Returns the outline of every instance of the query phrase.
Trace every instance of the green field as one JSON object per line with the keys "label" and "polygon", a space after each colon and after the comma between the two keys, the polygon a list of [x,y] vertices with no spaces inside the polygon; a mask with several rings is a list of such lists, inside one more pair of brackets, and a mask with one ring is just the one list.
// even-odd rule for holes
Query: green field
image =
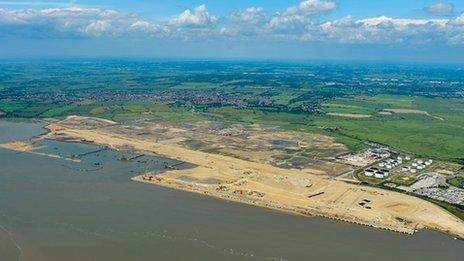
{"label": "green field", "polygon": [[456,187],[463,188],[464,190],[464,177],[455,177],[457,178],[453,178],[449,180],[448,181],[449,184],[454,186]]}
{"label": "green field", "polygon": [[390,178],[389,181],[397,185],[404,186],[409,186],[417,182],[417,178],[408,176],[397,175],[395,176]]}
{"label": "green field", "polygon": [[[419,156],[426,156],[444,159],[453,159],[457,160],[463,157],[464,153],[464,110],[464,101],[458,100],[433,99],[419,97],[380,96],[376,97],[354,97],[350,99],[337,99],[326,106],[326,110],[332,112],[348,113],[371,114],[371,118],[358,119],[321,115],[312,118],[311,124],[318,126],[336,128],[338,134],[360,140],[366,140],[388,145]],[[426,111],[428,115],[409,113],[396,113],[389,115],[378,114],[384,109],[404,109]]]}

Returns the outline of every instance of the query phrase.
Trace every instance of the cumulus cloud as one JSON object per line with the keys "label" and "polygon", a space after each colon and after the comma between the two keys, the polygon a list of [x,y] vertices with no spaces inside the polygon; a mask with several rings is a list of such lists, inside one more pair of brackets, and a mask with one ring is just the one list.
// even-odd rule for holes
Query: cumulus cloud
{"label": "cumulus cloud", "polygon": [[464,26],[464,13],[462,14],[453,21],[454,24],[456,25],[460,25]]}
{"label": "cumulus cloud", "polygon": [[429,13],[436,14],[449,14],[453,13],[454,9],[454,5],[452,3],[438,2],[440,3],[433,4],[424,8],[425,11]]}
{"label": "cumulus cloud", "polygon": [[329,12],[337,8],[337,4],[336,3],[332,1],[310,0],[306,0],[301,2],[298,6],[294,6],[287,8],[287,10],[282,14],[285,15],[291,15],[312,16],[318,15],[320,14]]}
{"label": "cumulus cloud", "polygon": [[327,22],[309,27],[308,30],[312,35],[314,39],[324,41],[331,40],[339,42],[360,43],[402,43],[421,44],[433,42],[453,44],[462,44],[464,29],[459,23],[460,17],[453,19],[401,19],[382,16],[364,19],[355,20],[350,17],[346,17],[339,20]]}
{"label": "cumulus cloud", "polygon": [[323,0],[304,0],[298,5],[287,8],[283,12],[271,15],[262,8],[258,7],[252,7],[236,11],[224,17],[219,18],[209,13],[205,5],[201,5],[195,8],[186,10],[166,21],[149,21],[137,15],[118,11],[98,8],[71,7],[40,9],[12,10],[0,9],[0,36],[13,35],[24,37],[41,37],[45,38],[60,37],[123,37],[128,35],[142,37],[151,37],[189,39],[200,39],[204,37],[228,38],[235,37],[281,39],[300,41],[311,41],[349,43],[401,43],[422,44],[430,42],[453,44],[464,44],[464,14],[453,18],[433,19],[408,19],[383,16],[356,19],[350,16],[346,16],[336,20],[320,22],[315,22],[313,18],[327,13],[337,8],[337,4],[333,1]]}
{"label": "cumulus cloud", "polygon": [[[93,8],[69,7],[67,8],[33,9],[21,10],[8,10],[0,9],[0,30],[4,31],[9,28],[9,32],[24,36],[32,35],[37,37],[39,33],[45,34],[44,37],[57,36],[100,36],[105,35],[116,36],[121,35],[134,30],[141,29],[143,24],[147,25],[150,24],[136,15],[119,12],[112,10]],[[155,26],[145,26],[144,29],[150,28],[154,30]]]}
{"label": "cumulus cloud", "polygon": [[103,20],[100,20],[92,22],[90,24],[85,27],[84,32],[92,35],[99,36],[109,31],[111,27],[110,23],[107,21]]}
{"label": "cumulus cloud", "polygon": [[183,12],[174,18],[169,21],[170,25],[181,27],[202,27],[209,26],[215,24],[218,20],[217,16],[210,15],[207,9],[206,5],[200,5],[193,10],[187,9]]}
{"label": "cumulus cloud", "polygon": [[381,26],[398,28],[410,26],[414,26],[435,25],[439,25],[443,26],[450,20],[444,19],[402,19],[394,18],[383,16],[378,17],[370,18],[358,20],[356,23],[361,24],[367,26],[374,26],[378,27]]}
{"label": "cumulus cloud", "polygon": [[246,9],[238,11],[232,13],[229,17],[232,21],[240,23],[250,24],[252,25],[264,23],[267,19],[266,14],[263,8],[259,7],[251,7]]}
{"label": "cumulus cloud", "polygon": [[298,5],[289,7],[282,13],[276,14],[269,22],[269,27],[276,29],[281,28],[285,29],[298,27],[309,22],[311,17],[318,16],[332,11],[337,8],[337,4],[333,1],[315,0],[304,0]]}
{"label": "cumulus cloud", "polygon": [[268,18],[267,14],[263,8],[259,7],[250,7],[245,9],[233,12],[223,20],[222,26],[219,32],[221,36],[222,35],[233,36],[241,35],[250,37],[252,36],[261,35],[265,33],[265,28],[269,18]]}

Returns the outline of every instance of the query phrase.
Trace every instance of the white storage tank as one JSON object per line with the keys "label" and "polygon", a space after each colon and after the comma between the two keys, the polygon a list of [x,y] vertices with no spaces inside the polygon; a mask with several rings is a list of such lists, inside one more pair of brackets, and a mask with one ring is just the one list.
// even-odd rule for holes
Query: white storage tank
{"label": "white storage tank", "polygon": [[366,169],[364,172],[365,175],[369,177],[372,177],[374,175],[374,171],[370,169]]}

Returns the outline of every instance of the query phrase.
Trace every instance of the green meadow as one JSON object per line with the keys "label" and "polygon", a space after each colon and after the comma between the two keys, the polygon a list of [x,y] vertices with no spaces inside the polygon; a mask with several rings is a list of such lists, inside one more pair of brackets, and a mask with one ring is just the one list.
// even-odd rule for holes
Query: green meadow
{"label": "green meadow", "polygon": [[[336,116],[330,116],[323,114],[313,117],[311,121],[311,125],[334,128],[339,135],[355,139],[375,142],[391,146],[400,150],[422,156],[436,157],[442,159],[451,159],[458,160],[464,158],[464,101],[460,100],[416,97],[390,96],[378,96],[374,97],[357,97],[337,99],[325,105],[323,110],[327,112],[361,114],[368,114],[372,117],[359,119]],[[383,114],[385,109],[403,109],[406,111],[399,113]]]}

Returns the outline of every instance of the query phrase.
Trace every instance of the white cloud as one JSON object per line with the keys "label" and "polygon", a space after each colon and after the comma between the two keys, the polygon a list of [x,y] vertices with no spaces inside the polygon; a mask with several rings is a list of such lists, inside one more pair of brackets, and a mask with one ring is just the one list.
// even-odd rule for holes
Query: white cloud
{"label": "white cloud", "polygon": [[348,16],[335,20],[316,23],[311,19],[338,8],[334,1],[308,0],[301,1],[299,5],[287,8],[281,13],[270,15],[261,7],[252,7],[234,12],[222,18],[217,17],[209,13],[205,5],[198,6],[192,10],[188,9],[169,20],[155,22],[143,19],[139,15],[98,8],[70,7],[40,9],[10,10],[0,9],[0,36],[13,35],[25,37],[68,38],[77,37],[124,37],[128,35],[140,37],[159,37],[179,39],[201,39],[214,37],[225,40],[230,37],[281,39],[289,40],[352,43],[401,43],[420,44],[431,42],[446,44],[464,44],[464,14],[454,18],[438,19],[409,19],[381,16],[358,19]]}
{"label": "white cloud", "polygon": [[212,15],[210,15],[205,5],[200,5],[193,10],[189,9],[186,10],[174,18],[169,21],[170,25],[181,27],[202,27],[209,26],[215,24],[218,20],[218,18]]}
{"label": "white cloud", "polygon": [[274,16],[269,22],[269,27],[276,29],[286,29],[299,27],[310,22],[310,18],[324,14],[332,11],[337,8],[337,4],[333,1],[315,0],[307,0],[300,2],[299,6],[292,6],[287,8],[283,13],[279,13]]}
{"label": "white cloud", "polygon": [[336,21],[327,22],[309,27],[307,29],[317,40],[356,43],[388,43],[386,44],[399,43],[421,44],[433,42],[452,44],[460,44],[464,31],[464,27],[458,25],[460,18],[452,19],[400,19],[381,16],[365,19],[355,20],[350,17],[346,17]]}
{"label": "white cloud", "polygon": [[33,9],[21,10],[6,10],[0,9],[0,28],[14,28],[9,32],[24,36],[30,35],[39,36],[38,33],[42,33],[49,37],[55,34],[61,37],[66,36],[99,36],[106,35],[115,36],[122,35],[130,31],[141,29],[147,32],[147,29],[154,30],[155,26],[133,14],[121,13],[113,10],[94,8],[70,7],[66,8]]}
{"label": "white cloud", "polygon": [[285,15],[291,15],[312,16],[318,15],[329,12],[337,8],[337,4],[336,3],[332,1],[316,0],[306,0],[301,2],[298,6],[294,6],[287,8],[287,10],[282,14]]}
{"label": "white cloud", "polygon": [[452,3],[438,2],[440,3],[433,4],[424,8],[425,11],[434,14],[449,14],[453,12],[454,10],[454,6]]}
{"label": "white cloud", "polygon": [[361,24],[365,26],[392,26],[397,28],[401,27],[412,26],[439,25],[443,26],[450,20],[444,19],[400,19],[383,16],[378,17],[370,18],[359,20],[355,23]]}
{"label": "white cloud", "polygon": [[110,23],[108,21],[102,20],[98,20],[100,21],[95,21],[86,26],[86,27],[84,30],[85,33],[92,35],[99,36],[105,33],[110,31],[111,27]]}
{"label": "white cloud", "polygon": [[137,20],[130,25],[130,28],[135,31],[150,32],[155,32],[160,30],[159,25],[155,24],[142,20]]}
{"label": "white cloud", "polygon": [[218,33],[221,35],[234,36],[241,35],[249,37],[265,34],[266,30],[266,24],[269,19],[264,9],[260,7],[251,7],[245,9],[233,12],[222,21],[222,26]]}
{"label": "white cloud", "polygon": [[267,17],[265,12],[263,8],[259,7],[251,7],[246,9],[234,12],[229,16],[230,19],[235,22],[249,24],[253,25],[262,23],[266,22]]}
{"label": "white cloud", "polygon": [[453,21],[455,23],[453,24],[459,25],[463,25],[464,27],[464,13],[462,14]]}

